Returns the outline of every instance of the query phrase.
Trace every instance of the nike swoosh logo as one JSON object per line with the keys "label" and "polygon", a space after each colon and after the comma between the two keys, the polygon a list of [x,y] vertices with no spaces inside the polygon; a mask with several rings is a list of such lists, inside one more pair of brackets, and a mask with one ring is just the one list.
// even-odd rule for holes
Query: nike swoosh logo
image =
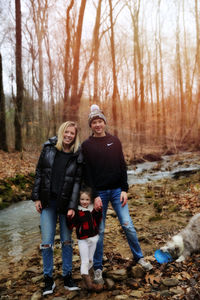
{"label": "nike swoosh logo", "polygon": [[106,145],[109,146],[110,146],[114,143],[110,143],[108,144]]}

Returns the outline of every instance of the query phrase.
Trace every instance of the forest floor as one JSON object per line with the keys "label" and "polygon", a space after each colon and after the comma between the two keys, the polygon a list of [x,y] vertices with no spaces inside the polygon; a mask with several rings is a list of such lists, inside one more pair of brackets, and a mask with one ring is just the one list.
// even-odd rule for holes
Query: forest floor
{"label": "forest floor", "polygon": [[[129,199],[129,208],[145,258],[152,263],[153,269],[147,273],[140,266],[136,265],[133,259],[124,234],[114,212],[110,206],[107,218],[105,237],[104,266],[103,274],[105,279],[104,290],[100,293],[89,293],[85,290],[79,273],[80,263],[77,244],[76,240],[74,247],[73,276],[77,283],[82,289],[79,291],[70,292],[65,290],[63,284],[61,277],[61,265],[60,248],[56,246],[59,241],[59,236],[56,237],[55,254],[55,264],[54,277],[56,284],[55,294],[44,297],[47,299],[53,299],[57,300],[68,299],[94,299],[98,300],[111,299],[184,299],[188,300],[193,299],[200,299],[200,254],[197,253],[187,258],[185,262],[180,263],[174,262],[160,265],[154,258],[154,251],[158,249],[168,240],[170,235],[176,233],[187,224],[192,215],[200,212],[200,172],[189,176],[176,179],[164,179],[140,185],[135,185],[130,187],[128,195]],[[0,270],[0,299],[13,299],[32,300],[43,299],[41,291],[43,286],[42,263],[39,247],[35,246],[30,250],[30,254],[18,262],[8,261],[6,268]],[[24,158],[27,162],[24,167],[18,154],[12,154],[9,160],[9,153],[8,156],[3,157],[4,161],[11,160],[12,164],[8,163],[10,169],[8,173],[11,176],[22,173],[24,174],[25,169],[28,173],[33,172],[33,168],[38,158],[38,154],[24,154]],[[6,173],[7,168],[3,167]],[[2,159],[2,152],[0,156]]]}

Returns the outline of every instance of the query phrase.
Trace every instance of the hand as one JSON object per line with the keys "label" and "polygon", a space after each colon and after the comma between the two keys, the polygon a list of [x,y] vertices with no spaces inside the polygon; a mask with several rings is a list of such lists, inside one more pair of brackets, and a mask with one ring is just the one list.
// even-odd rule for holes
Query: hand
{"label": "hand", "polygon": [[126,205],[128,199],[127,194],[125,191],[122,191],[120,197],[120,202],[122,203],[122,207]]}
{"label": "hand", "polygon": [[38,213],[41,213],[42,211],[42,205],[40,200],[36,200],[35,202],[35,206]]}
{"label": "hand", "polygon": [[100,197],[101,196],[99,196],[95,198],[94,201],[94,209],[97,211],[101,209],[103,205],[102,206],[102,201]]}
{"label": "hand", "polygon": [[75,213],[76,212],[72,209],[69,209],[67,213],[67,217],[71,219],[72,218],[74,217]]}

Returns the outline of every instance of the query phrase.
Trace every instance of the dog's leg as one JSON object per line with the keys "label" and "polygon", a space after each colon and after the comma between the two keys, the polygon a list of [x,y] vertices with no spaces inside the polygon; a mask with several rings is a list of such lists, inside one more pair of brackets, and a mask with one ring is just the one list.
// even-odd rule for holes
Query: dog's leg
{"label": "dog's leg", "polygon": [[183,262],[185,260],[185,256],[183,255],[181,255],[177,260],[176,258],[176,262]]}

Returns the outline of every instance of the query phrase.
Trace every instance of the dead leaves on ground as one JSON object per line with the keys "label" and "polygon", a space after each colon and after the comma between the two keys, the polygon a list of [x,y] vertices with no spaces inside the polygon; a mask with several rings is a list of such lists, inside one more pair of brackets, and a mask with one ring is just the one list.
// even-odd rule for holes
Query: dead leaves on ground
{"label": "dead leaves on ground", "polygon": [[16,176],[16,174],[26,175],[30,173],[34,173],[35,171],[36,164],[39,157],[39,153],[35,152],[23,152],[21,153],[17,152],[9,153],[2,151],[0,151],[0,179],[3,179]]}

